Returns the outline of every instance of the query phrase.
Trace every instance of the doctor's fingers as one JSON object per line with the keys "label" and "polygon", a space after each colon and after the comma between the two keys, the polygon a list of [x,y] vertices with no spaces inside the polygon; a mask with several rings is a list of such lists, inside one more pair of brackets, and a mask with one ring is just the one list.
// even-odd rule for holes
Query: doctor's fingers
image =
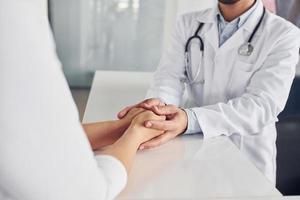
{"label": "doctor's fingers", "polygon": [[164,106],[155,106],[153,109],[154,112],[159,115],[172,115],[177,113],[181,110],[179,108],[173,105],[168,105]]}
{"label": "doctor's fingers", "polygon": [[157,106],[161,106],[165,105],[160,99],[154,98],[150,98],[152,99],[147,99],[137,104],[130,106],[125,107],[124,109],[119,112],[117,116],[118,116],[119,120],[120,119],[124,118],[131,109],[138,107],[146,109],[151,110],[152,107]]}
{"label": "doctor's fingers", "polygon": [[[148,110],[145,110],[145,111],[141,113],[135,117],[134,121],[140,121],[142,124],[142,126],[146,126],[144,125],[146,121],[162,121],[166,120],[166,116],[163,116],[157,115],[153,112]],[[136,109],[144,109],[142,108],[133,108]]]}
{"label": "doctor's fingers", "polygon": [[172,121],[163,121],[159,120],[155,121],[156,120],[150,120],[152,121],[147,121],[145,122],[145,126],[146,128],[150,128],[159,130],[168,131],[172,131],[176,129],[176,123]]}
{"label": "doctor's fingers", "polygon": [[152,99],[148,99],[140,103],[139,106],[140,107],[154,111],[153,108],[156,106],[165,106],[165,102],[164,104],[160,99],[156,98],[150,98]]}
{"label": "doctor's fingers", "polygon": [[163,134],[144,143],[140,145],[139,149],[141,150],[144,149],[150,149],[156,147],[157,147],[166,143],[177,136],[173,135],[175,134],[168,133],[164,133],[166,134]]}

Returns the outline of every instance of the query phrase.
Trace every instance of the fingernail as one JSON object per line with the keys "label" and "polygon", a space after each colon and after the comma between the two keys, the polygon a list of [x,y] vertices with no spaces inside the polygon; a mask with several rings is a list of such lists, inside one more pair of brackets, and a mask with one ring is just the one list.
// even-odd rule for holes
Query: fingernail
{"label": "fingernail", "polygon": [[146,125],[147,128],[149,128],[153,125],[152,124],[151,122],[147,122]]}
{"label": "fingernail", "polygon": [[144,149],[144,146],[140,146],[139,149],[142,150]]}

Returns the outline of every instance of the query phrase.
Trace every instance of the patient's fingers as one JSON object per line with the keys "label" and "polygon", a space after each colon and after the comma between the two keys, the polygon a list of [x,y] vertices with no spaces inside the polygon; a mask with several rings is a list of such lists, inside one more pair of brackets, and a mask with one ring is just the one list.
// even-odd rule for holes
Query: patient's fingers
{"label": "patient's fingers", "polygon": [[123,117],[126,116],[127,113],[133,108],[137,106],[138,105],[134,105],[132,106],[128,106],[126,107],[117,114],[119,115],[117,115],[119,119],[125,118]]}
{"label": "patient's fingers", "polygon": [[124,116],[124,118],[128,117],[129,118],[132,120],[133,118],[140,114],[144,112],[145,110],[144,108],[134,107],[132,109],[127,112],[126,116]]}
{"label": "patient's fingers", "polygon": [[146,121],[145,123],[145,127],[148,128],[156,129],[158,130],[169,131],[173,130],[175,126],[174,123],[175,122],[170,121],[166,121],[158,120],[160,121],[155,121],[151,120],[153,121]]}
{"label": "patient's fingers", "polygon": [[162,145],[166,143],[172,139],[173,139],[173,135],[171,134],[165,133],[167,134],[163,134],[148,141],[140,145],[139,149],[141,150],[144,149],[148,149],[156,147]]}

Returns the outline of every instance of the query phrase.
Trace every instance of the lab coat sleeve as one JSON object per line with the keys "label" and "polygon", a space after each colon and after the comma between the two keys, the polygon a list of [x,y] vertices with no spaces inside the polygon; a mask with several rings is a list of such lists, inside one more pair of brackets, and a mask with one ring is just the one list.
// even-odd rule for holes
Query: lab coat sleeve
{"label": "lab coat sleeve", "polygon": [[203,107],[198,107],[192,109],[196,114],[205,138],[209,138],[221,135],[225,135],[229,136],[235,133],[245,135],[258,134],[264,126],[277,121],[277,117],[284,108],[289,95],[290,90],[295,74],[295,68],[298,62],[299,56],[299,48],[300,44],[299,37],[300,36],[299,32],[295,27],[281,36],[273,49],[268,55],[265,61],[258,71],[255,72],[250,81],[244,94],[237,98],[229,100],[227,103],[220,103]]}
{"label": "lab coat sleeve", "polygon": [[40,200],[88,200],[113,199],[124,188],[127,178],[127,173],[122,163],[113,157],[105,156],[95,158],[87,138],[82,128],[74,102],[55,52],[55,48],[46,15],[39,14],[43,11],[35,4],[41,1],[27,1],[11,0],[9,1],[0,1],[0,89],[1,93],[0,104],[0,187],[1,197],[7,199]]}
{"label": "lab coat sleeve", "polygon": [[202,131],[197,118],[196,114],[193,110],[188,108],[189,109],[184,109],[185,113],[186,112],[188,120],[188,123],[187,130],[183,133],[187,135],[192,134],[201,133]]}
{"label": "lab coat sleeve", "polygon": [[147,93],[146,98],[159,98],[165,103],[179,106],[181,102],[185,87],[184,85],[185,75],[184,55],[185,41],[185,29],[186,25],[183,16],[180,16],[177,21],[175,29],[172,33],[170,40],[170,44],[164,52],[157,69],[154,75],[153,81]]}

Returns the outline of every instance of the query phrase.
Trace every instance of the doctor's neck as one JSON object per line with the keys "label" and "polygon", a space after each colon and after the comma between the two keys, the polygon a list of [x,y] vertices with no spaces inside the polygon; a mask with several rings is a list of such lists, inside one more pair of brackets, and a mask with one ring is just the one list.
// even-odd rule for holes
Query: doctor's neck
{"label": "doctor's neck", "polygon": [[219,8],[224,18],[227,22],[230,22],[240,16],[248,10],[255,4],[256,0],[219,0]]}

